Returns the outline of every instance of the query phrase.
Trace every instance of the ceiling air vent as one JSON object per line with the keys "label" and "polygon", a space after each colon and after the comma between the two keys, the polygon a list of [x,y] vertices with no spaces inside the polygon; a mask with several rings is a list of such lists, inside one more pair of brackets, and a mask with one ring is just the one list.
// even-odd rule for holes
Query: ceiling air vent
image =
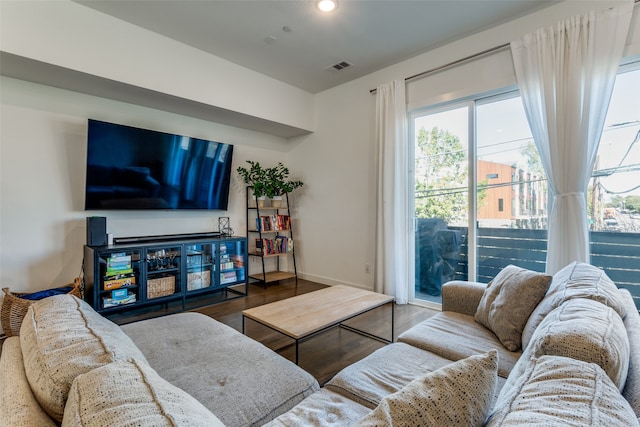
{"label": "ceiling air vent", "polygon": [[342,61],[329,67],[327,67],[328,70],[333,71],[340,71],[353,65],[353,64],[350,63],[346,61]]}

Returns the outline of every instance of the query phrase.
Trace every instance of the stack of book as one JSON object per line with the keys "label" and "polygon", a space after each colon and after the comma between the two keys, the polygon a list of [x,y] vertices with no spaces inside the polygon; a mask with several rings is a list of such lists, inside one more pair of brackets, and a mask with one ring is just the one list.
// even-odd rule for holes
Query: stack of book
{"label": "stack of book", "polygon": [[220,272],[220,284],[226,284],[231,283],[237,281],[237,274],[235,270],[232,271]]}
{"label": "stack of book", "polygon": [[265,231],[282,231],[290,229],[290,219],[289,215],[280,214],[276,215],[261,216],[256,218],[256,230]]}
{"label": "stack of book", "polygon": [[256,239],[256,252],[265,255],[272,255],[284,253],[289,253],[293,252],[293,239],[285,236],[278,235],[273,239]]}
{"label": "stack of book", "polygon": [[128,292],[126,289],[119,289],[133,286],[137,283],[131,259],[131,255],[124,253],[114,253],[108,258],[105,273],[103,279],[103,289],[106,291],[111,291],[111,297],[103,297],[103,307],[106,308],[136,302],[136,294]]}
{"label": "stack of book", "polygon": [[[103,297],[103,308],[115,307],[118,306],[132,303],[136,302],[136,294],[128,292],[126,289],[120,289],[118,290],[114,290],[111,297]],[[124,291],[119,294],[120,295],[114,294],[119,291]]]}

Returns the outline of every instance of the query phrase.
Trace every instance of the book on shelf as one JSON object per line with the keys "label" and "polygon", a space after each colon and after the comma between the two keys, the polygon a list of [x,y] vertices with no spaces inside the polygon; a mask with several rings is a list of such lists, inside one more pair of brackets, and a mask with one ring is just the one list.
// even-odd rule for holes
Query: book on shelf
{"label": "book on shelf", "polygon": [[286,236],[277,235],[274,239],[261,239],[257,238],[255,242],[256,246],[256,252],[265,255],[272,255],[284,253],[289,253],[293,252],[293,239]]}
{"label": "book on shelf", "polygon": [[127,275],[107,277],[103,282],[103,290],[111,290],[126,287],[134,286],[136,283],[136,279],[134,274],[129,274]]}
{"label": "book on shelf", "polygon": [[131,260],[131,256],[124,253],[115,253],[107,258],[107,264],[105,274],[106,277],[122,276],[127,275],[133,273],[133,266]]}
{"label": "book on shelf", "polygon": [[130,268],[118,268],[120,269],[107,268],[105,274],[106,277],[121,276],[133,273],[134,271],[132,267],[128,267]]}
{"label": "book on shelf", "polygon": [[107,258],[108,263],[109,262],[120,262],[125,261],[130,262],[131,260],[131,256],[124,252],[121,253],[112,253],[109,258]]}
{"label": "book on shelf", "polygon": [[230,271],[228,272],[224,272],[220,273],[220,282],[221,284],[225,284],[237,281],[237,275],[235,271]]}
{"label": "book on shelf", "polygon": [[114,298],[112,297],[103,297],[102,300],[103,304],[103,308],[115,307],[123,305],[135,303],[137,300],[136,294],[131,292],[126,294],[128,295]]}
{"label": "book on shelf", "polygon": [[275,215],[267,215],[256,217],[256,231],[284,231],[290,229],[290,219],[289,215],[281,214]]}
{"label": "book on shelf", "polygon": [[230,261],[226,261],[228,262],[222,262],[220,265],[220,269],[223,270],[230,270],[234,268],[234,262]]}
{"label": "book on shelf", "polygon": [[116,262],[108,261],[107,264],[107,268],[112,269],[122,269],[131,268],[132,266],[130,259],[129,261],[120,261]]}

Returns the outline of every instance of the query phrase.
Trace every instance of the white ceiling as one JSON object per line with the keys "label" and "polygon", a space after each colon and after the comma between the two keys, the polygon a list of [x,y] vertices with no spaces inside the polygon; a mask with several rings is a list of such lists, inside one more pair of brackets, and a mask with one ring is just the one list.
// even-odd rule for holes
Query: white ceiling
{"label": "white ceiling", "polygon": [[[338,8],[330,14],[321,13],[316,8],[313,0],[75,0],[86,6],[208,52],[222,58],[312,93],[316,93],[360,77],[434,48],[548,6],[559,1],[552,0],[339,0]],[[342,61],[346,61],[354,65],[340,71],[326,69]]]}

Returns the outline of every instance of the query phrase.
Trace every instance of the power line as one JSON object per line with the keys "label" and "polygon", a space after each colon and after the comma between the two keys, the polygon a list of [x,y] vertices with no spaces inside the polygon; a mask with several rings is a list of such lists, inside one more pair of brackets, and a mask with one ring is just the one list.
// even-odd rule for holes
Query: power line
{"label": "power line", "polygon": [[[446,188],[426,190],[416,191],[416,198],[423,198],[439,196],[459,194],[468,192],[468,187],[446,187]],[[520,181],[515,181],[493,184],[478,185],[477,190],[478,191],[486,190],[501,187],[521,185],[529,184],[539,182],[546,182],[547,178],[541,178],[537,179]]]}
{"label": "power line", "polygon": [[635,189],[640,189],[640,184],[630,189],[622,191],[612,191],[607,189],[604,185],[600,184],[600,187],[608,194],[615,194],[613,195],[625,194],[637,190]]}

